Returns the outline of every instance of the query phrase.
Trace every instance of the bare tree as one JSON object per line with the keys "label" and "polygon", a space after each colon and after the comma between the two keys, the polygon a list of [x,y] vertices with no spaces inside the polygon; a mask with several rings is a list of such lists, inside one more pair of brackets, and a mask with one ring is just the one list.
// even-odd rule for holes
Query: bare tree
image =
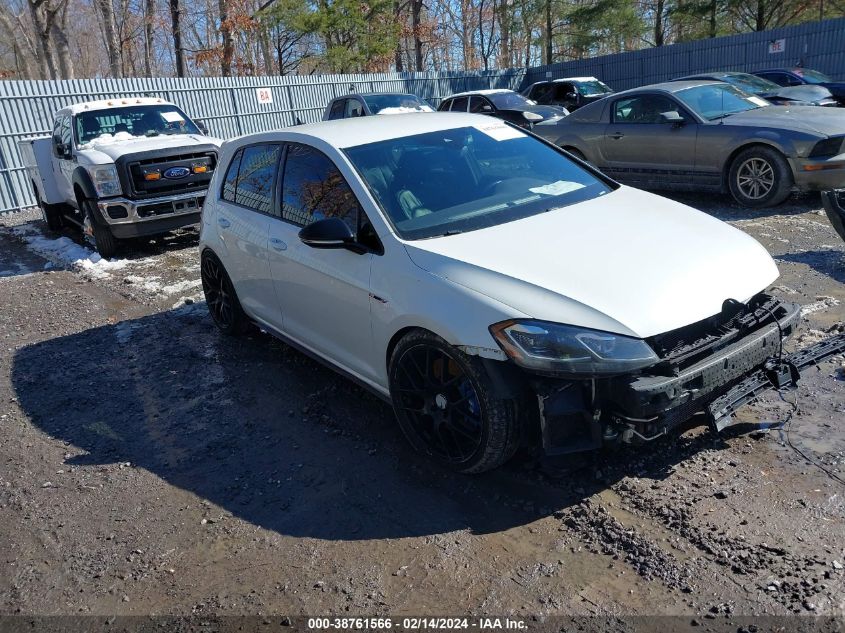
{"label": "bare tree", "polygon": [[181,9],[179,0],[169,0],[169,4],[171,17],[171,30],[174,48],[174,56],[176,75],[179,77],[185,77],[187,73],[182,40],[180,17]]}
{"label": "bare tree", "polygon": [[112,77],[118,78],[123,76],[121,65],[121,51],[118,39],[114,8],[111,0],[95,0],[96,9],[97,9],[105,42],[109,65],[109,70]]}

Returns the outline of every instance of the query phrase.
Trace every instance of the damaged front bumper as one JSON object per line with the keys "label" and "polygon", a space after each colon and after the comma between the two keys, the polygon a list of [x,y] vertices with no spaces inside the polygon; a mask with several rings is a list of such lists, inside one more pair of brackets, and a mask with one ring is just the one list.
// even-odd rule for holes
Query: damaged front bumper
{"label": "damaged front bumper", "polygon": [[800,318],[800,306],[781,302],[761,294],[744,314],[727,315],[719,322],[695,325],[694,336],[685,339],[678,332],[650,342],[660,351],[663,362],[639,374],[578,381],[536,379],[533,385],[538,398],[543,448],[548,455],[595,449],[608,442],[635,442],[652,440],[663,435],[701,412],[708,413],[712,429],[719,431],[729,424],[732,412],[767,390],[794,384],[800,377],[800,370],[845,350],[845,335],[835,336],[809,348],[788,356],[782,355],[782,341],[793,332]]}
{"label": "damaged front bumper", "polygon": [[839,235],[845,240],[845,189],[834,189],[821,192],[822,201],[825,211],[832,225]]}

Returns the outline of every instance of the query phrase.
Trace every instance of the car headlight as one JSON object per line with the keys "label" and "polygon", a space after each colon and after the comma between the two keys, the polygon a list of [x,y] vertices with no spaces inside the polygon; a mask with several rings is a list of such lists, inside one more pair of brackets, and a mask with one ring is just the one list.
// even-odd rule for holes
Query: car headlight
{"label": "car headlight", "polygon": [[614,374],[625,373],[651,366],[660,360],[653,350],[641,339],[573,326],[530,320],[509,320],[490,326],[490,332],[500,346],[515,363],[527,369],[545,372],[575,374]]}
{"label": "car headlight", "polygon": [[113,165],[106,165],[104,166],[86,166],[86,169],[90,175],[97,192],[100,197],[105,197],[119,195],[122,191],[116,167]]}
{"label": "car headlight", "polygon": [[523,116],[527,121],[532,122],[536,122],[541,121],[545,118],[540,114],[528,111],[523,111]]}

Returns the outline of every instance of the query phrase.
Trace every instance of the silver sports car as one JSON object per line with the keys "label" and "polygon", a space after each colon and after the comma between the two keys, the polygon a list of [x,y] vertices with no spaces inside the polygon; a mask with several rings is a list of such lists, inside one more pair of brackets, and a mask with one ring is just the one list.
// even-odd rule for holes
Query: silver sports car
{"label": "silver sports car", "polygon": [[622,182],[642,188],[729,191],[740,204],[751,207],[773,206],[783,201],[792,190],[825,190],[845,187],[845,109],[833,108],[772,106],[769,102],[723,82],[697,80],[663,83],[622,92],[583,107],[561,121],[557,128],[560,134],[555,143]]}

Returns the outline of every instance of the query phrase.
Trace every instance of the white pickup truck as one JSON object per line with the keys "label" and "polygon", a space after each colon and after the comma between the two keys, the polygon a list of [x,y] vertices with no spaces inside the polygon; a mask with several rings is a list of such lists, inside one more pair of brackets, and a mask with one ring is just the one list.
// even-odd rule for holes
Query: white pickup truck
{"label": "white pickup truck", "polygon": [[67,225],[76,225],[93,238],[98,251],[104,257],[112,257],[121,240],[158,234],[198,223],[209,180],[217,164],[217,154],[221,141],[209,136],[201,123],[194,123],[178,106],[160,99],[132,97],[82,103],[60,109],[55,115],[51,135],[20,140],[19,148],[45,221],[50,230],[56,231]]}

